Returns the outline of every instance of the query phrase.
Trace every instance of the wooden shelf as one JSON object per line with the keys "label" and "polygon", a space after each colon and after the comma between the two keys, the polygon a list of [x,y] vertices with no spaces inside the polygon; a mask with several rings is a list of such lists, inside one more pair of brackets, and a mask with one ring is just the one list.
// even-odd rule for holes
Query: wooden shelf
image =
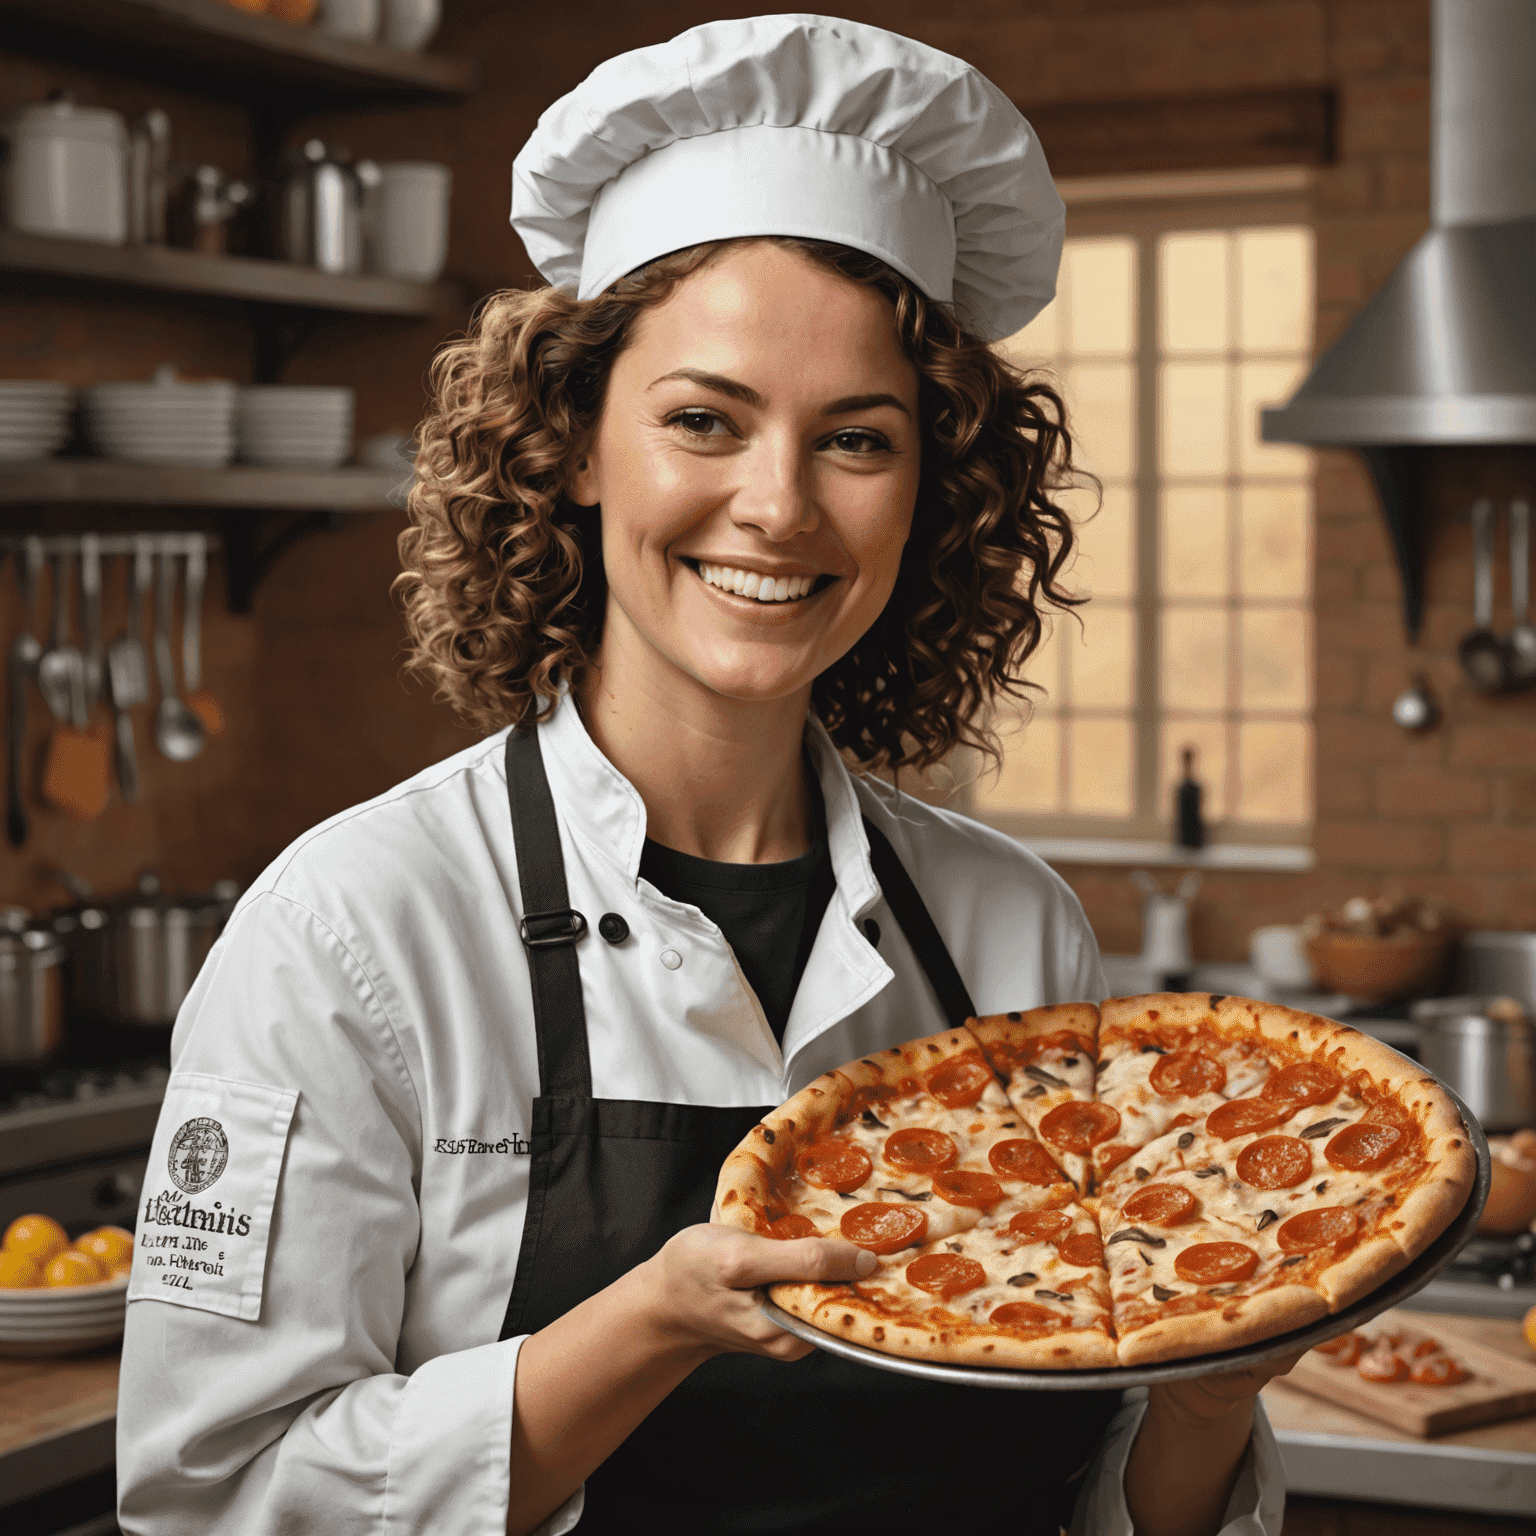
{"label": "wooden shelf", "polygon": [[422,99],[459,99],[473,90],[478,73],[473,62],[426,53],[407,53],[375,43],[340,38],[311,26],[293,26],[213,0],[0,0],[0,49],[66,60],[73,65],[104,69],[211,96],[235,96],[294,108]]}
{"label": "wooden shelf", "polygon": [[402,471],[352,467],[329,470],[283,469],[238,465],[222,469],[150,466],[100,459],[56,459],[30,463],[0,465],[0,505],[13,507],[81,504],[263,510],[280,509],[355,513],[395,511],[388,495],[403,479]]}
{"label": "wooden shelf", "polygon": [[217,297],[281,307],[423,318],[455,309],[464,302],[461,291],[450,282],[422,283],[377,276],[340,277],[288,262],[237,256],[212,256],[162,246],[142,245],[111,246],[94,242],[38,236],[0,227],[0,273],[31,274],[88,284],[95,290],[104,285],[179,294]]}

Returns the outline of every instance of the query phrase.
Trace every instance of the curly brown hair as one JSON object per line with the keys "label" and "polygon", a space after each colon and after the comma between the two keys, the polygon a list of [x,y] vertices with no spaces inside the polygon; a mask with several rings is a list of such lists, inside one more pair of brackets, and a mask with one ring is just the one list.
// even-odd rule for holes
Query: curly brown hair
{"label": "curly brown hair", "polygon": [[[465,337],[443,346],[431,367],[432,402],[422,425],[396,592],[409,634],[408,670],[429,681],[466,722],[485,730],[550,714],[563,683],[577,689],[595,661],[606,597],[597,511],[571,502],[567,479],[595,432],[609,373],[641,313],[662,303],[679,283],[737,241],[695,246],[652,262],[592,300],[576,300],[552,288],[497,293],[486,302]],[[999,696],[1022,698],[1031,687],[1019,670],[1042,636],[1041,604],[1068,610],[1080,601],[1058,585],[1074,541],[1071,522],[1055,496],[1075,478],[1061,397],[1043,379],[1022,373],[878,258],[840,245],[765,236],[888,298],[902,348],[919,372],[923,462],[913,524],[890,601],[872,628],[813,684],[813,706],[835,743],[862,769],[928,767],[963,742],[997,756],[986,711]]]}

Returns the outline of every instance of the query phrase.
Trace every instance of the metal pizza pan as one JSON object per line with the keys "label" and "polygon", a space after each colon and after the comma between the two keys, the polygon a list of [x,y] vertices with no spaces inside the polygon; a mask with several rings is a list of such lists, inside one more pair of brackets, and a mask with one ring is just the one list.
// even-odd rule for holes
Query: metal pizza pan
{"label": "metal pizza pan", "polygon": [[1006,1390],[1061,1391],[1115,1390],[1241,1370],[1302,1350],[1359,1327],[1415,1294],[1441,1272],[1473,1234],[1491,1185],[1491,1158],[1485,1134],[1461,1097],[1441,1083],[1459,1111],[1477,1163],[1473,1187],[1462,1209],[1444,1231],[1404,1269],[1346,1308],[1312,1324],[1238,1349],[1138,1366],[1060,1371],[1025,1371],[929,1362],[888,1354],[836,1338],[764,1300],[762,1310],[776,1325],[833,1355],[882,1370],[936,1382]]}

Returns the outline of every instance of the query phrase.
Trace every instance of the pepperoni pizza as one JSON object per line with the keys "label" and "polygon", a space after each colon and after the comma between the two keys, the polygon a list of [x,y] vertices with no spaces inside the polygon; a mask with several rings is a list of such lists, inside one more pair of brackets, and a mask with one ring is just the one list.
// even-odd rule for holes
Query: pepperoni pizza
{"label": "pepperoni pizza", "polygon": [[1160,994],[997,1015],[860,1060],[818,1079],[757,1125],[721,1170],[716,1218],[774,1238],[841,1235],[878,1255],[876,1272],[854,1285],[785,1284],[771,1288],[775,1302],[827,1332],[895,1354],[958,1363],[1047,1370],[1137,1364],[1225,1350],[1298,1328],[1351,1304],[1407,1264],[1450,1223],[1471,1190],[1476,1161],[1452,1100],[1416,1065],[1349,1027],[1270,1004],[1203,994]]}

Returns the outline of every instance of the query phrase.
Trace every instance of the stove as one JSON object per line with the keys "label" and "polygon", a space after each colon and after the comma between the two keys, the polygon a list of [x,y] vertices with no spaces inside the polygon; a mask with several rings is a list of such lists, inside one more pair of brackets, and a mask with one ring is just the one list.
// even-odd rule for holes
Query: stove
{"label": "stove", "polygon": [[1475,1236],[1463,1247],[1447,1269],[1402,1305],[1412,1309],[1490,1318],[1521,1319],[1536,1305],[1536,1234],[1526,1232],[1513,1237]]}
{"label": "stove", "polygon": [[43,1068],[0,1068],[0,1230],[19,1214],[41,1212],[58,1219],[72,1236],[106,1222],[132,1227],[155,1125],[169,1075],[167,1032],[155,1040],[93,1041]]}

